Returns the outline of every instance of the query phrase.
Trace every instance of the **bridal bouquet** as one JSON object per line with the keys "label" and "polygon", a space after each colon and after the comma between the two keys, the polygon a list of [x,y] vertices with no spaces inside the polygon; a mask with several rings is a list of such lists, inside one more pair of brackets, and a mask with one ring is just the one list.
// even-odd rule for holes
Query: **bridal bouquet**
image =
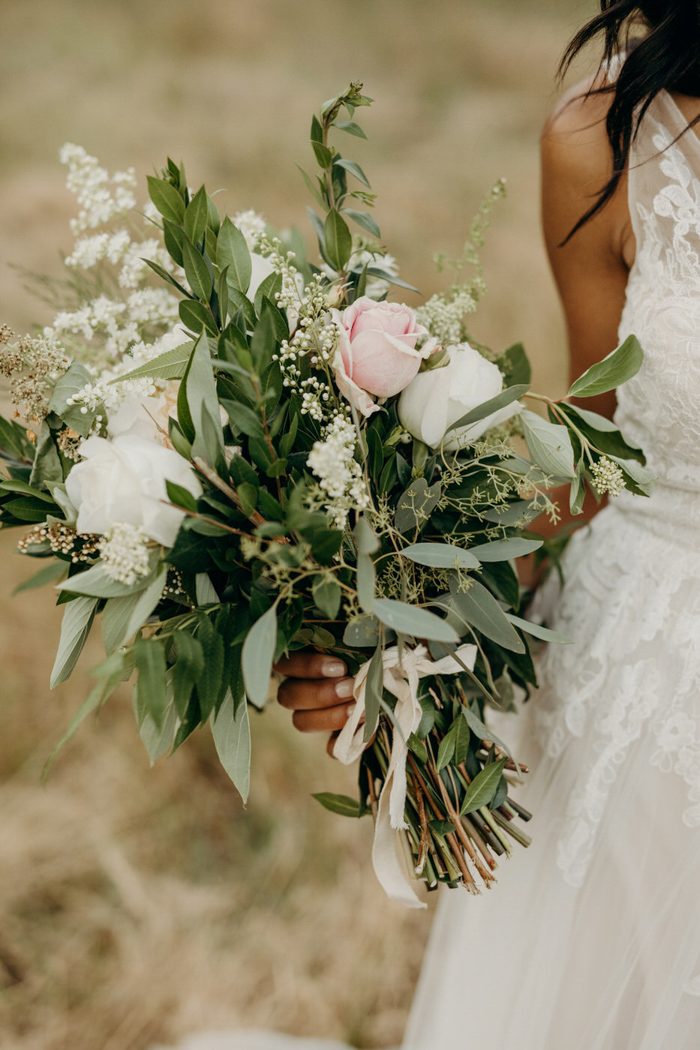
{"label": "bridal bouquet", "polygon": [[[250,712],[266,705],[274,660],[296,649],[311,648],[341,656],[355,675],[353,714],[334,744],[335,757],[358,765],[358,797],[319,795],[322,805],[349,816],[374,816],[374,869],[387,892],[409,904],[419,904],[406,870],[431,886],[490,886],[497,858],[528,839],[519,823],[530,816],[511,795],[523,769],[487,724],[489,710],[510,707],[514,690],[536,685],[530,638],[557,641],[549,630],[523,619],[514,560],[541,547],[527,525],[542,512],[556,518],[551,486],[568,482],[572,509],[580,511],[587,486],[597,495],[647,490],[642,452],[629,446],[613,424],[592,412],[530,392],[530,367],[520,345],[497,355],[470,339],[466,324],[483,289],[478,252],[496,189],[477,217],[462,259],[439,262],[455,271],[447,289],[412,308],[389,291],[410,290],[382,245],[367,176],[335,143],[334,135],[365,137],[355,116],[370,101],[356,84],[325,104],[310,126],[317,173],[304,176],[317,206],[310,212],[320,254],[311,261],[298,233],[275,233],[251,210],[223,218],[204,186],[192,193],[183,168],[169,160],[160,176],[148,178],[149,204],[138,210],[133,171],[110,175],[78,146],[64,146],[63,157],[79,207],[65,279],[44,286],[58,308],[52,324],[31,337],[0,329],[0,370],[9,382],[15,417],[0,420],[0,523],[24,528],[18,549],[42,565],[25,587],[46,584],[65,611],[51,685],[67,680],[92,629],[99,623],[106,654],[91,691],[64,739],[124,681],[131,678],[137,726],[152,761],[179,747],[198,726],[209,726],[222,764],[245,799],[249,794]],[[610,390],[639,370],[643,354],[632,338],[576,381],[568,394],[581,398]]]}

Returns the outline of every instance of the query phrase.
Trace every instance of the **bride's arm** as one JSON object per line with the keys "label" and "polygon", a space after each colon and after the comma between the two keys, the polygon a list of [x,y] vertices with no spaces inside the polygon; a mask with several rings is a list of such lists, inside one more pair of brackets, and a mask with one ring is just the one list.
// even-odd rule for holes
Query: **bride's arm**
{"label": "bride's arm", "polygon": [[[611,152],[605,125],[610,95],[585,96],[588,82],[579,85],[566,95],[546,122],[541,139],[542,222],[546,248],[565,314],[569,348],[570,376],[572,380],[615,348],[630,267],[634,257],[634,241],[627,202],[627,180],[623,177],[616,192],[606,206],[565,243],[570,231],[591,205],[611,174]],[[602,506],[588,496],[582,515],[572,517],[568,511],[568,487],[563,487],[558,501],[563,519],[555,526],[544,517],[533,523],[533,529],[550,538],[570,524],[579,524],[591,518]],[[585,406],[611,418],[615,409],[615,394],[610,393],[585,400]]]}

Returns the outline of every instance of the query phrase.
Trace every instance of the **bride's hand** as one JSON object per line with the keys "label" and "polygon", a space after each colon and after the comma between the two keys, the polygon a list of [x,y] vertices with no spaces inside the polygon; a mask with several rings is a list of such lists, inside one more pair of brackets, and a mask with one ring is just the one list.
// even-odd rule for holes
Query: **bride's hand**
{"label": "bride's hand", "polygon": [[278,699],[281,705],[293,712],[293,725],[302,732],[321,732],[334,734],[343,728],[354,706],[352,699],[353,679],[347,676],[347,668],[339,658],[312,652],[299,652],[281,660],[274,669],[285,678],[278,689]]}

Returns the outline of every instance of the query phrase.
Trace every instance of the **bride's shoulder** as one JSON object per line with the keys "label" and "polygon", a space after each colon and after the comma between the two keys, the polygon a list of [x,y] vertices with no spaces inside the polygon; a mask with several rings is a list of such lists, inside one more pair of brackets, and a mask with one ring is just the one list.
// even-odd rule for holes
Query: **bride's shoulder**
{"label": "bride's shoulder", "polygon": [[610,177],[611,159],[611,150],[606,128],[606,121],[614,93],[599,91],[600,79],[588,78],[568,90],[558,101],[546,120],[542,132],[543,162],[582,187],[597,181],[598,187]]}

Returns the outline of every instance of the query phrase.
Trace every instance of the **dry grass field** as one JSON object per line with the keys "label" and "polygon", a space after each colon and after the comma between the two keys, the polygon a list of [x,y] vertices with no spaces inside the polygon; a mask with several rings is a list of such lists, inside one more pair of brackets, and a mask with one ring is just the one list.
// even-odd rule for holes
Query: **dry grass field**
{"label": "dry grass field", "polygon": [[[64,753],[46,786],[41,783],[42,764],[83,694],[86,672],[52,694],[47,685],[58,625],[47,591],[11,597],[12,589],[32,568],[12,553],[17,536],[0,539],[0,1050],[144,1050],[198,1028],[257,1024],[347,1040],[361,1048],[398,1042],[431,917],[388,906],[374,882],[368,859],[371,827],[344,822],[322,811],[308,795],[320,789],[348,790],[352,776],[324,758],[322,742],[293,733],[281,709],[256,720],[254,785],[248,812],[243,811],[203,736],[151,771],[135,732],[127,697],[116,698]],[[475,334],[496,348],[524,338],[541,388],[560,389],[565,371],[562,325],[538,236],[537,132],[553,98],[555,61],[567,37],[594,6],[587,0],[306,0],[302,3],[229,0],[0,0],[0,86],[3,102],[0,184],[0,319],[19,329],[46,317],[9,264],[57,273],[71,209],[56,154],[63,140],[78,141],[112,168],[133,165],[145,175],[169,153],[187,161],[191,181],[225,188],[229,210],[253,204],[278,226],[302,216],[306,193],[293,164],[306,161],[309,113],[351,79],[362,79],[377,103],[364,119],[371,139],[355,152],[373,179],[384,236],[408,276],[427,293],[437,285],[430,258],[434,249],[458,250],[472,213],[497,177],[508,178],[509,198],[500,207],[486,253],[490,289]]]}

